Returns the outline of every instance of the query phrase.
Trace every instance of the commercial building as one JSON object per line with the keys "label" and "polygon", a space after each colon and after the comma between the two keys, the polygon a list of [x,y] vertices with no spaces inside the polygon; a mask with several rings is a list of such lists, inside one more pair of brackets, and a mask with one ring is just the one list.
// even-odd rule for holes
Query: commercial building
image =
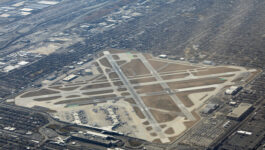
{"label": "commercial building", "polygon": [[252,109],[252,104],[244,103],[242,103],[231,112],[227,115],[228,118],[233,120],[237,120],[239,121],[243,119],[243,118],[247,116]]}
{"label": "commercial building", "polygon": [[208,60],[206,60],[202,62],[204,63],[202,64],[209,65],[213,65],[213,62]]}
{"label": "commercial building", "polygon": [[52,75],[48,77],[47,80],[52,81],[56,79],[57,77],[57,75]]}
{"label": "commercial building", "polygon": [[65,81],[69,82],[73,80],[79,76],[72,74],[68,76],[63,79],[63,81]]}
{"label": "commercial building", "polygon": [[164,59],[168,57],[166,56],[168,55],[163,54],[159,55],[160,58],[164,58]]}
{"label": "commercial building", "polygon": [[241,130],[238,130],[237,133],[243,135],[252,135],[252,132],[245,131]]}
{"label": "commercial building", "polygon": [[232,101],[228,103],[230,104],[228,105],[232,106],[236,106],[237,102],[233,101]]}
{"label": "commercial building", "polygon": [[81,75],[85,76],[86,75],[93,75],[93,73],[92,69],[84,69],[81,71]]}
{"label": "commercial building", "polygon": [[214,112],[213,111],[219,107],[219,105],[217,104],[207,104],[205,108],[203,109],[202,113],[207,114]]}
{"label": "commercial building", "polygon": [[235,95],[242,89],[244,88],[241,86],[232,86],[224,92],[226,93],[224,94],[231,95]]}
{"label": "commercial building", "polygon": [[120,140],[116,140],[114,137],[100,133],[89,131],[80,131],[77,133],[72,133],[71,136],[72,139],[81,141],[88,142],[99,145],[107,147],[110,147],[117,144],[119,141]]}

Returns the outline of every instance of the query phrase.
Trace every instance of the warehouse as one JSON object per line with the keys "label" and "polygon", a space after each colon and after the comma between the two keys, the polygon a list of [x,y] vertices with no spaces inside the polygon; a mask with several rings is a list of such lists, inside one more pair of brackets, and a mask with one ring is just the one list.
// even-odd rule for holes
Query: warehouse
{"label": "warehouse", "polygon": [[166,59],[168,57],[166,56],[168,55],[163,54],[159,55],[159,59],[160,58]]}
{"label": "warehouse", "polygon": [[77,78],[79,76],[72,74],[68,76],[63,79],[63,81],[65,81],[69,82]]}
{"label": "warehouse", "polygon": [[241,86],[232,86],[224,92],[226,93],[224,94],[231,95],[235,95],[242,89],[244,88]]}
{"label": "warehouse", "polygon": [[217,104],[207,104],[205,108],[203,109],[202,113],[207,114],[211,113],[219,107],[219,105]]}
{"label": "warehouse", "polygon": [[241,103],[240,105],[227,115],[228,118],[233,120],[237,120],[239,121],[243,119],[243,118],[247,116],[252,109],[252,105],[247,103]]}

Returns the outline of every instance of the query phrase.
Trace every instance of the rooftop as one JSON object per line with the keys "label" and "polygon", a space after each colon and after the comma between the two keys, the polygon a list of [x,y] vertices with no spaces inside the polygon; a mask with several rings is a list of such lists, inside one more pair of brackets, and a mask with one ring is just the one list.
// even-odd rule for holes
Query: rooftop
{"label": "rooftop", "polygon": [[246,103],[242,103],[230,113],[229,112],[228,117],[239,118],[240,117],[247,111],[252,107],[252,104]]}

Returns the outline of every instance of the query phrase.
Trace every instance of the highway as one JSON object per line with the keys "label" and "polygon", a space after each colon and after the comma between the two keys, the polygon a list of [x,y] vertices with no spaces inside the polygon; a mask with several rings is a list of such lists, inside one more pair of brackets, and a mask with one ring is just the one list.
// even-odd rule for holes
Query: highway
{"label": "highway", "polygon": [[[170,88],[167,84],[166,82],[162,82],[163,80],[157,72],[150,64],[142,54],[137,54],[140,59],[144,64],[147,69],[153,74],[157,81],[161,81],[160,84],[164,90],[170,91],[168,92],[171,93],[171,89]],[[171,97],[180,109],[189,120],[195,120],[194,116],[190,113],[184,105],[178,97],[174,94],[170,94],[169,96]]]}
{"label": "highway", "polygon": [[164,135],[162,130],[155,119],[152,115],[151,113],[141,98],[137,93],[127,78],[116,62],[112,57],[110,54],[105,54],[105,55],[112,66],[114,70],[118,75],[120,79],[121,79],[124,84],[128,89],[132,96],[135,100],[138,106],[139,106],[145,117],[147,117],[148,120],[154,128],[157,133],[158,133],[160,137],[165,138],[165,135]]}

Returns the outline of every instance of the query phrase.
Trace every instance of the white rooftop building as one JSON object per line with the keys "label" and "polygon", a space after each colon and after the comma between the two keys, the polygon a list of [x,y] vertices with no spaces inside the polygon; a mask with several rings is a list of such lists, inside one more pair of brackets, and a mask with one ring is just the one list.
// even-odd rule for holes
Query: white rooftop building
{"label": "white rooftop building", "polygon": [[160,58],[167,58],[167,55],[163,54],[159,55]]}
{"label": "white rooftop building", "polygon": [[241,86],[232,86],[224,92],[226,93],[224,94],[230,95],[234,95],[238,93],[242,88]]}

